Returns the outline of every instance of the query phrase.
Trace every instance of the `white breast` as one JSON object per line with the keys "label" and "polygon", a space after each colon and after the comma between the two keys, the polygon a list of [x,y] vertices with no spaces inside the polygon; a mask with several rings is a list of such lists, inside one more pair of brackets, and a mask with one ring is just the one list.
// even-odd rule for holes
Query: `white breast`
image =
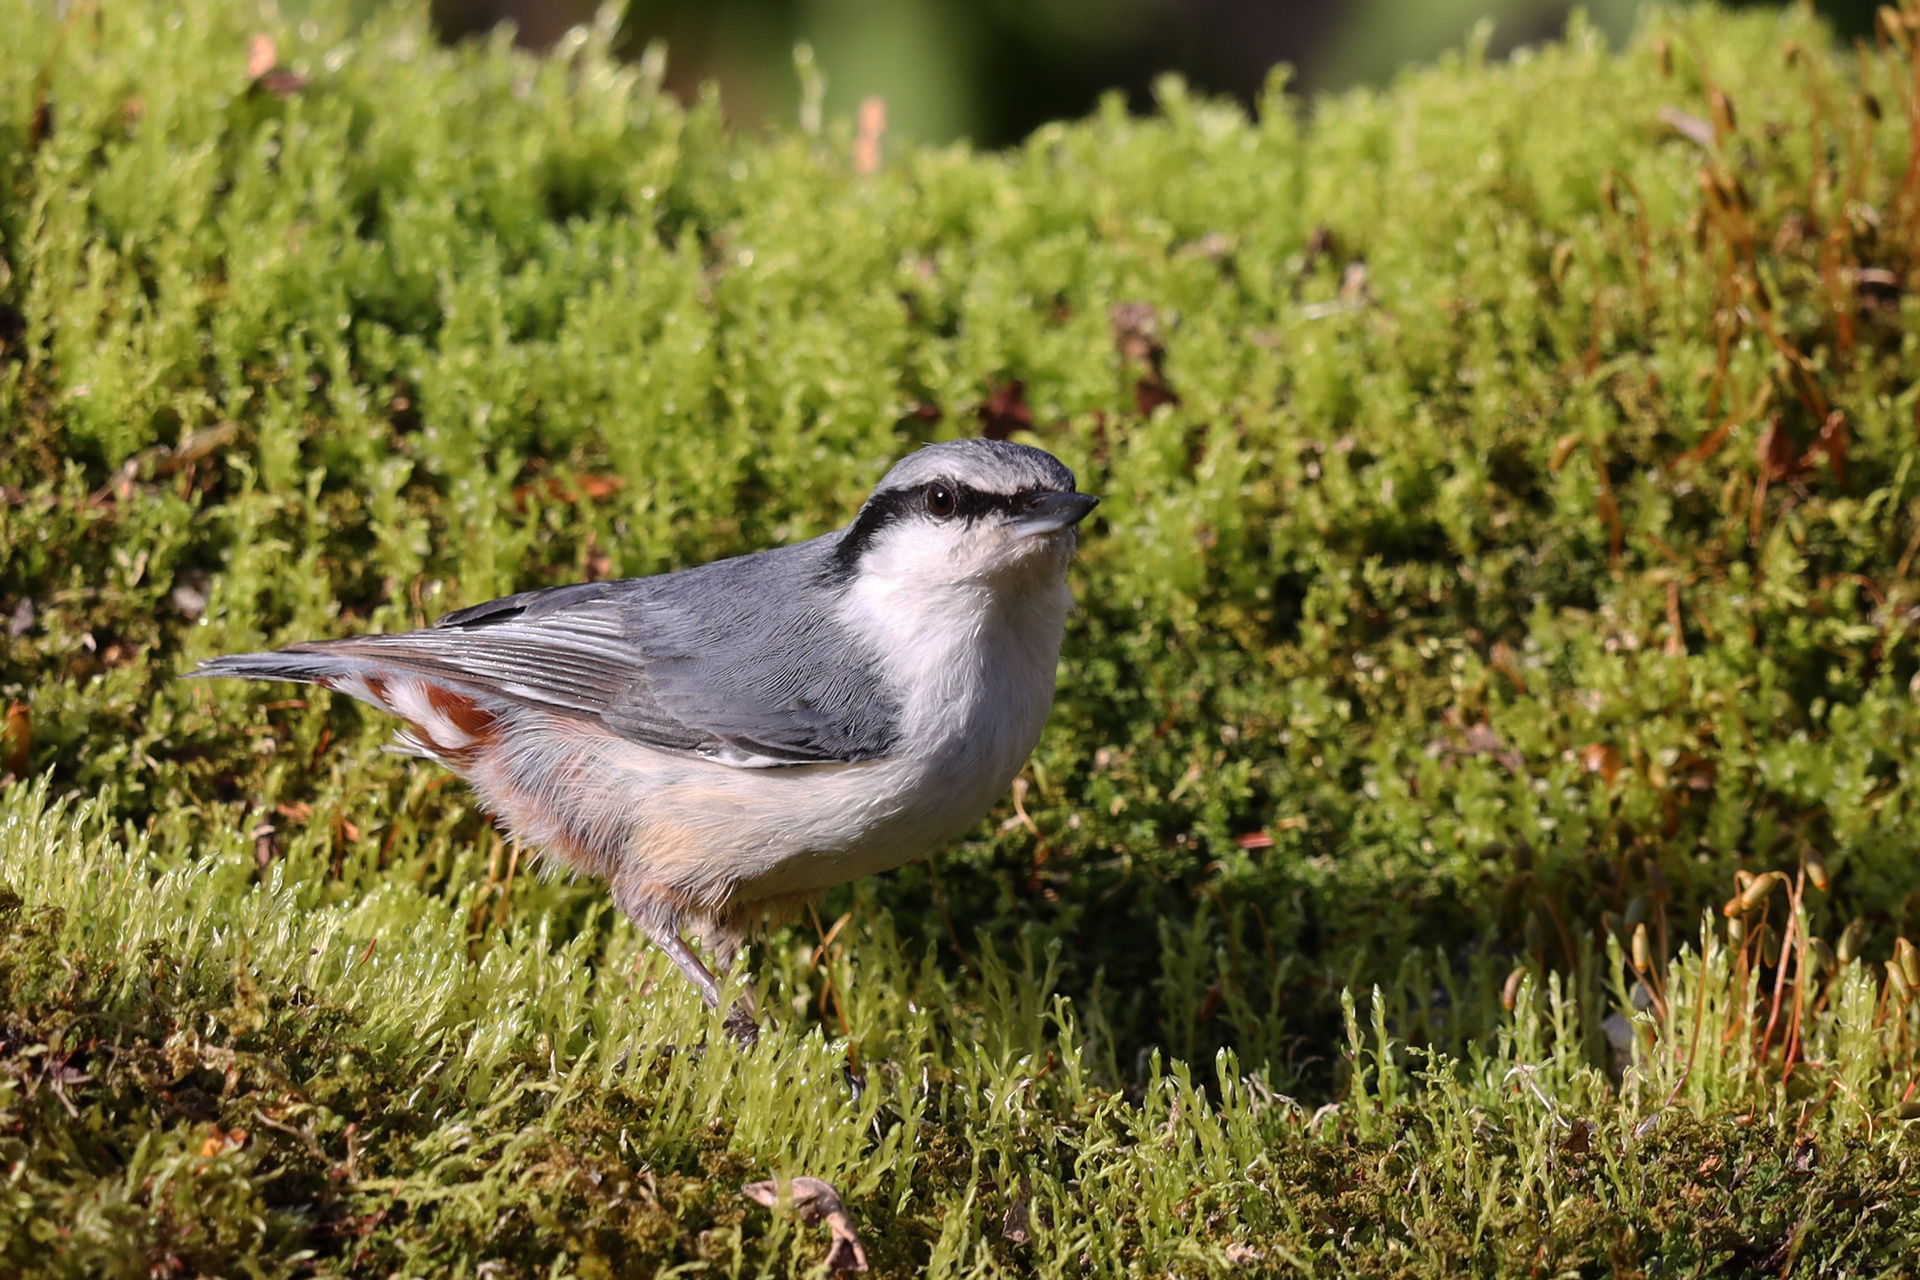
{"label": "white breast", "polygon": [[927,550],[909,541],[871,553],[844,604],[842,616],[852,634],[869,645],[901,709],[901,740],[894,756],[913,765],[899,800],[899,816],[876,840],[896,864],[970,828],[1005,791],[1036,745],[1050,711],[1065,620],[1071,604],[1064,571],[1073,546],[1071,533],[1054,545],[1038,549],[1012,569],[959,582],[923,563]]}

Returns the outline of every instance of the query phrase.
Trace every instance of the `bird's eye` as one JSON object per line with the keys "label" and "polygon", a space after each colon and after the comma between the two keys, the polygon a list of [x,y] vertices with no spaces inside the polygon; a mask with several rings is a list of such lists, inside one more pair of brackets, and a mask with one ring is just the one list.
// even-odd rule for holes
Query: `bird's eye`
{"label": "bird's eye", "polygon": [[956,500],[953,490],[947,485],[940,483],[934,483],[927,486],[925,493],[925,501],[928,512],[938,518],[947,518],[952,516],[956,509]]}

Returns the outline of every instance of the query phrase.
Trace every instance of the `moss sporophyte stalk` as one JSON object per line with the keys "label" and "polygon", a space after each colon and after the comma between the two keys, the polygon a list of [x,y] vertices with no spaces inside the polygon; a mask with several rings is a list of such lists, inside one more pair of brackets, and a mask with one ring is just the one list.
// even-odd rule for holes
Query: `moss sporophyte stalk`
{"label": "moss sporophyte stalk", "polygon": [[[1496,64],[1469,50],[1374,90],[1302,104],[1279,79],[1253,112],[1163,82],[1146,117],[1114,99],[1007,152],[862,143],[857,120],[730,131],[716,101],[663,94],[664,58],[616,59],[617,12],[538,57],[498,39],[443,49],[416,8],[0,4],[0,617],[0,771],[0,1274],[581,1275],[818,1270],[834,1236],[792,1212],[797,1177],[831,1186],[877,1274],[1895,1274],[1912,1263],[1920,864],[1914,861],[1916,505],[1914,10],[1883,10],[1876,40],[1840,51],[1806,14],[1656,10],[1620,51],[1583,26]],[[587,884],[539,876],[435,767],[382,752],[390,727],[342,697],[178,682],[198,659],[324,636],[400,631],[514,590],[669,570],[840,528],[885,469],[920,441],[991,433],[1047,448],[1104,499],[1081,555],[1054,716],[1019,784],[978,828],[936,857],[840,890],[754,945],[742,975],[773,1025],[744,1053]]]}

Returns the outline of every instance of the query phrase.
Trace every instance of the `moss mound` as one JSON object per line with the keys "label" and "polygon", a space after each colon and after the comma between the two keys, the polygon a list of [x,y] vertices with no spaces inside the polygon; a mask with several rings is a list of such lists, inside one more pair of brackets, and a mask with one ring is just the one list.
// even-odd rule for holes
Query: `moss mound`
{"label": "moss mound", "polygon": [[[1617,54],[1586,29],[1492,66],[1473,48],[1382,91],[1299,105],[1278,76],[1255,117],[1163,84],[1158,115],[1048,126],[1013,153],[858,145],[848,122],[748,136],[660,93],[661,60],[613,61],[614,17],[535,59],[499,41],[441,50],[419,11],[319,0],[290,21],[223,3],[115,10],[0,0],[15,55],[0,63],[0,695],[8,702],[0,840],[0,1264],[35,1274],[615,1275],[676,1265],[776,1273],[818,1265],[826,1236],[739,1198],[742,1182],[804,1174],[835,1183],[884,1273],[1486,1272],[1897,1268],[1911,1251],[1911,1147],[1920,884],[1911,846],[1920,686],[1914,268],[1920,240],[1919,14],[1884,12],[1878,44],[1842,53],[1806,17],[1663,12]],[[341,698],[175,681],[198,657],[354,630],[401,628],[515,589],[673,568],[835,528],[890,462],[921,439],[988,431],[1053,449],[1105,500],[1084,547],[1056,717],[1016,795],[955,850],[828,896],[818,922],[767,939],[755,972],[782,1026],[742,1056],[683,991],[633,980],[639,946],[594,885],[540,880],[436,770],[379,752],[392,726]]]}

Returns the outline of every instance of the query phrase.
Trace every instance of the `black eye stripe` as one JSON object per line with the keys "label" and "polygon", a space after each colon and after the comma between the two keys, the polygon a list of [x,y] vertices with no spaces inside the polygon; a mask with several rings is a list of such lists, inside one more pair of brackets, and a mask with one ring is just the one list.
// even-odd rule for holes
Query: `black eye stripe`
{"label": "black eye stripe", "polygon": [[1025,491],[1010,496],[979,491],[958,484],[948,484],[948,488],[954,496],[954,517],[964,519],[975,518],[994,513],[1014,513],[1023,509],[1033,496],[1033,492]]}
{"label": "black eye stripe", "polygon": [[1038,489],[1026,489],[1010,495],[981,491],[956,482],[939,481],[908,488],[891,489],[875,495],[861,515],[863,520],[870,514],[880,515],[882,527],[906,516],[927,514],[927,494],[936,485],[945,489],[952,497],[954,518],[976,518],[993,513],[1016,514],[1027,509],[1043,491]]}
{"label": "black eye stripe", "polygon": [[[835,549],[835,561],[840,572],[852,572],[860,557],[884,529],[897,522],[912,518],[947,521],[976,519],[993,514],[1015,515],[1027,510],[1040,495],[1054,490],[1035,487],[1008,494],[987,493],[954,481],[941,480],[874,493]],[[935,483],[944,486],[953,497],[954,509],[950,515],[936,517],[928,509],[928,489]]]}

